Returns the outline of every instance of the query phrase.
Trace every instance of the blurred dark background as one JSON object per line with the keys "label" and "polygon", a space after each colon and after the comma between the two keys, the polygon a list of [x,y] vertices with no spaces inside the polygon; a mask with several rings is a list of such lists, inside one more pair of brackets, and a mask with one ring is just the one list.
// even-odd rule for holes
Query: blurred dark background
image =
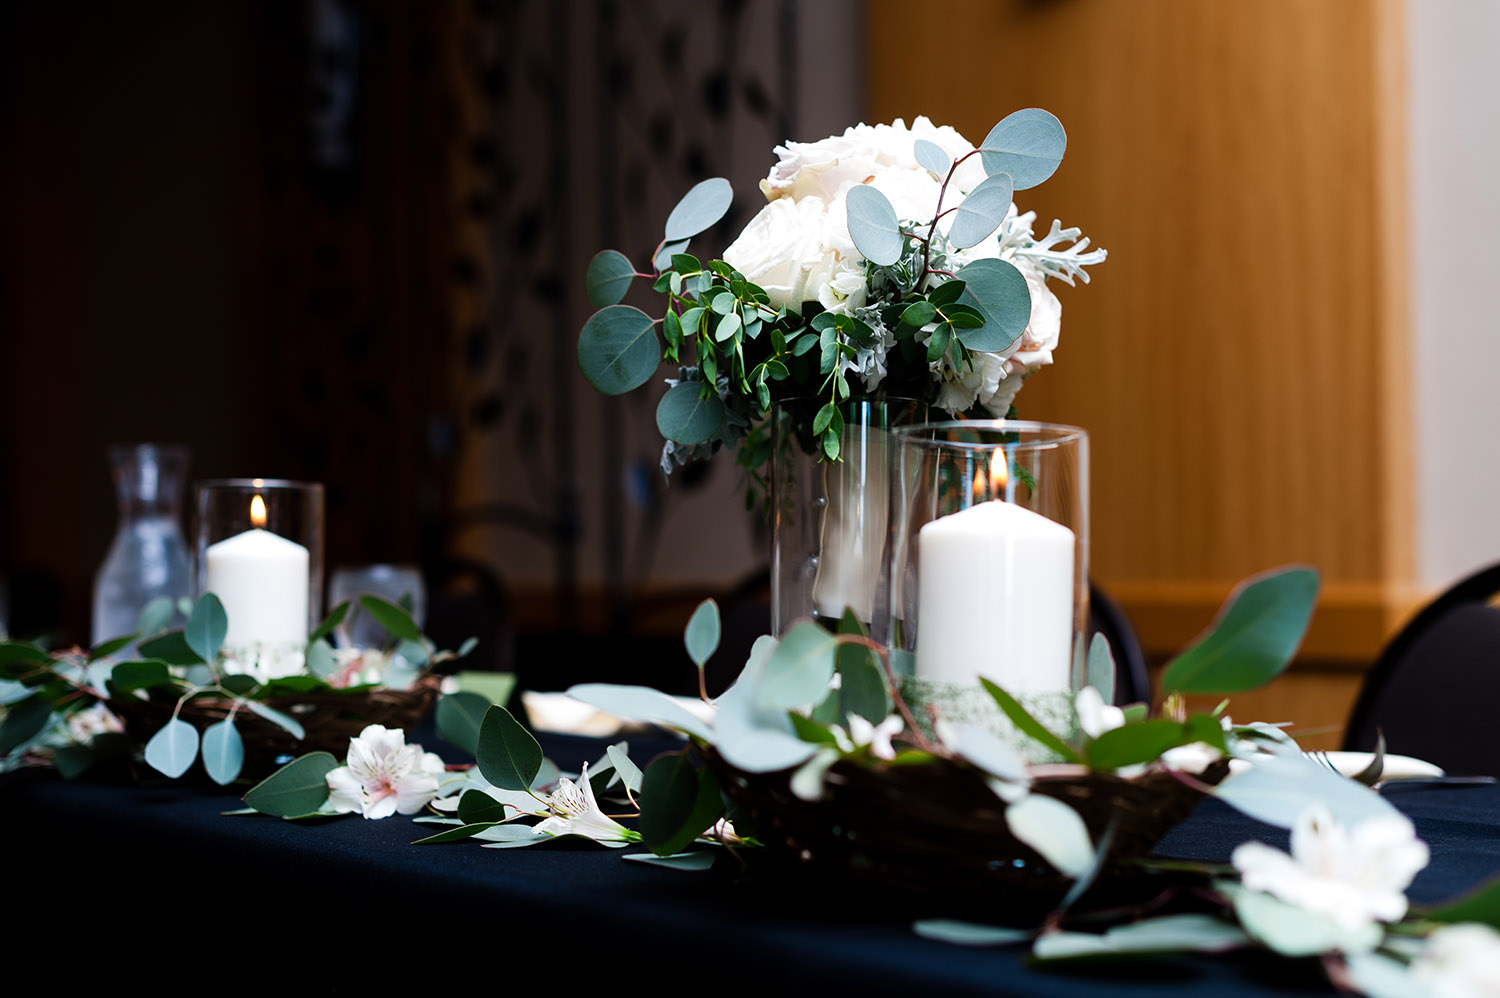
{"label": "blurred dark background", "polygon": [[[327,487],[327,567],[386,561],[421,565],[433,595],[434,627],[484,629],[481,662],[508,667],[527,643],[546,639],[548,674],[530,679],[543,688],[569,682],[568,663],[594,660],[623,635],[665,639],[705,593],[753,586],[765,544],[739,503],[734,469],[704,469],[663,482],[650,398],[599,399],[576,373],[576,330],[588,312],[581,281],[589,256],[607,245],[646,257],[674,200],[699,178],[728,174],[742,197],[722,229],[731,234],[750,216],[775,143],[805,126],[824,134],[858,117],[857,37],[799,74],[800,39],[853,6],[772,0],[693,3],[279,0],[206,4],[179,0],[110,3],[21,1],[0,6],[0,437],[7,487],[0,491],[0,579],[8,580],[11,634],[65,643],[88,641],[91,582],[117,524],[105,447],[127,441],[179,441],[192,447],[191,477],[256,476],[322,481]],[[839,71],[799,103],[799,78]]]}

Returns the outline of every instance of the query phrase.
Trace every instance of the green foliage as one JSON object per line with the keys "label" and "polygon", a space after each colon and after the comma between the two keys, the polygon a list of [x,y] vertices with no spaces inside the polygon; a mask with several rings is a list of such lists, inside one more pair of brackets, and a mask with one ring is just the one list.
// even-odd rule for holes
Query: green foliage
{"label": "green foliage", "polygon": [[942,147],[931,141],[919,139],[914,142],[914,154],[919,164],[939,178],[947,174],[952,164],[951,159]]}
{"label": "green foliage", "polygon": [[535,738],[501,705],[493,705],[488,708],[481,724],[476,753],[478,767],[481,773],[491,784],[502,789],[522,791],[529,789],[542,764],[543,753]]}
{"label": "green foliage", "polygon": [[1015,111],[995,125],[981,145],[981,157],[986,173],[993,177],[998,174],[1008,174],[1013,180],[1015,190],[1024,190],[1039,185],[1050,177],[1060,164],[1066,150],[1066,133],[1056,117],[1038,107]]}
{"label": "green foliage", "polygon": [[153,636],[165,630],[170,624],[176,612],[176,608],[171,597],[163,595],[150,600],[139,614],[136,629],[138,637]]}
{"label": "green foliage", "polygon": [[315,644],[329,635],[342,624],[352,607],[352,600],[345,600],[337,605],[315,629],[309,636],[308,641],[309,645]]}
{"label": "green foliage", "polygon": [[623,394],[641,386],[651,378],[659,362],[659,344],[654,332],[655,323],[644,312],[631,306],[613,305],[599,311],[587,320],[580,334],[578,354],[581,369],[589,382],[599,391],[608,395]]}
{"label": "green foliage", "polygon": [[1117,669],[1111,648],[1107,639],[1102,633],[1095,632],[1090,642],[1087,655],[1087,685],[1092,686],[1099,694],[1104,703],[1109,704],[1114,702]]}
{"label": "green foliage", "polygon": [[1089,765],[1098,770],[1111,770],[1155,760],[1164,752],[1187,742],[1197,740],[1182,723],[1166,719],[1155,719],[1125,726],[1104,732],[1088,746],[1087,755]]}
{"label": "green foliage", "polygon": [[245,708],[285,730],[299,741],[306,737],[303,726],[295,719],[261,702],[253,700],[248,700],[243,703]]}
{"label": "green foliage", "polygon": [[436,708],[436,725],[439,736],[452,745],[472,755],[477,756],[480,733],[484,718],[492,703],[490,699],[478,693],[461,691],[444,695],[439,701]]}
{"label": "green foliage", "polygon": [[467,824],[482,823],[496,823],[504,821],[506,817],[505,806],[486,793],[478,790],[466,790],[460,797],[457,814],[460,820]]}
{"label": "green foliage", "polygon": [[138,690],[171,684],[173,680],[170,674],[168,664],[160,659],[127,661],[116,664],[111,672],[109,683],[118,694],[126,694]]}
{"label": "green foliage", "polygon": [[359,598],[362,608],[393,636],[410,641],[422,642],[423,637],[420,629],[406,610],[394,603],[372,594],[363,594]]}
{"label": "green foliage", "polygon": [[708,660],[717,649],[720,641],[720,615],[718,605],[714,599],[705,599],[696,609],[685,628],[684,641],[688,655],[700,670],[705,666]]}
{"label": "green foliage", "polygon": [[871,185],[856,185],[845,194],[849,235],[859,252],[876,265],[889,266],[898,262],[905,248],[906,242],[893,208],[888,199]]}
{"label": "green foliage", "polygon": [[644,842],[659,856],[677,854],[723,815],[723,800],[717,781],[708,769],[696,769],[686,753],[657,758],[645,771],[641,791],[640,833]]}
{"label": "green foliage", "polygon": [[214,593],[204,593],[195,604],[184,634],[185,641],[194,653],[205,662],[215,661],[227,633],[228,626],[227,615],[219,598]]}
{"label": "green foliage", "polygon": [[1082,764],[1086,761],[1059,737],[1048,730],[1006,691],[988,679],[980,676],[980,683],[996,702],[1011,721],[1022,732],[1066,761]]}
{"label": "green foliage", "polygon": [[1305,633],[1317,596],[1319,582],[1317,572],[1306,567],[1289,567],[1262,574],[1244,582],[1231,593],[1210,630],[1168,665],[1160,681],[1164,693],[1233,693],[1257,688],[1279,675],[1293,657]]}
{"label": "green foliage", "polygon": [[148,740],[145,749],[145,760],[153,768],[172,779],[182,776],[196,759],[199,748],[199,735],[196,729],[186,722],[174,717]]}
{"label": "green foliage", "polygon": [[669,214],[664,231],[664,241],[668,243],[687,240],[716,224],[729,209],[733,198],[732,185],[724,178],[712,178],[696,184],[678,203]]}
{"label": "green foliage", "polygon": [[838,695],[838,712],[841,723],[846,723],[849,715],[857,715],[877,725],[891,712],[891,701],[887,691],[885,678],[875,652],[867,645],[846,641],[838,646],[836,654],[836,670],[841,679]]}
{"label": "green foliage", "polygon": [[1500,876],[1495,876],[1469,892],[1426,913],[1425,917],[1432,921],[1446,923],[1479,922],[1500,930]]}
{"label": "green foliage", "polygon": [[825,696],[836,666],[837,638],[812,621],[802,621],[791,628],[783,637],[768,661],[755,694],[755,702],[758,707],[771,710],[789,710],[805,705],[820,702]]}
{"label": "green foliage", "polygon": [[993,234],[1003,222],[1011,206],[1012,188],[1011,177],[1003,172],[989,177],[974,188],[958,206],[948,236],[953,246],[964,249],[974,246]]}
{"label": "green foliage", "polygon": [[320,809],[328,799],[327,774],[338,766],[337,760],[328,752],[314,752],[296,758],[257,784],[243,798],[245,804],[264,814],[285,818],[290,818],[312,813]]}
{"label": "green foliage", "polygon": [[182,629],[166,632],[154,638],[140,642],[137,647],[137,653],[145,659],[156,659],[164,661],[173,666],[186,666],[202,664],[206,661],[191,648]]}
{"label": "green foliage", "polygon": [[93,662],[107,657],[128,646],[141,635],[134,633],[103,642],[91,649],[88,656],[88,661]]}
{"label": "green foliage", "polygon": [[671,387],[661,399],[656,412],[656,421],[659,430],[665,438],[689,445],[707,442],[718,433],[725,419],[725,408],[718,396],[712,393],[705,397],[699,384],[685,381]]}
{"label": "green foliage", "polygon": [[595,255],[589,265],[586,276],[586,289],[591,304],[596,308],[602,308],[619,303],[625,296],[635,275],[635,268],[624,255],[614,250],[605,250]]}
{"label": "green foliage", "polygon": [[11,705],[0,723],[0,756],[7,754],[29,741],[42,731],[52,711],[52,702],[40,695],[35,695]]}
{"label": "green foliage", "polygon": [[244,763],[244,748],[242,738],[229,718],[209,726],[203,733],[201,750],[206,772],[219,785],[226,785],[238,777]]}
{"label": "green foliage", "polygon": [[984,325],[965,330],[956,337],[969,351],[999,351],[1007,349],[1025,330],[1030,320],[1030,293],[1024,277],[1014,265],[998,259],[980,259],[958,270],[958,275],[966,284],[958,302],[975,308],[984,320]]}

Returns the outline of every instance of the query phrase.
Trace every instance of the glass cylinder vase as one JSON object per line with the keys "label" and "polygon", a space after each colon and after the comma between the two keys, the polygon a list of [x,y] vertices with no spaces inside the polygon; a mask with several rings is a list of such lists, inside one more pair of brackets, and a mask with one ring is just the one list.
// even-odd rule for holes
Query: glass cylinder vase
{"label": "glass cylinder vase", "polygon": [[199,482],[196,489],[195,597],[211,591],[222,601],[229,621],[224,646],[226,654],[242,661],[263,663],[266,674],[300,671],[309,633],[322,617],[324,536],[324,490],[321,484],[268,479],[224,479]]}
{"label": "glass cylinder vase", "polygon": [[894,430],[889,504],[891,527],[872,633],[887,643],[913,697],[934,705],[948,720],[993,722],[997,716],[995,701],[980,689],[981,676],[1001,687],[1038,716],[1065,731],[1072,720],[1073,694],[1085,681],[1076,651],[1088,622],[1088,440],[1083,429],[1053,424],[1004,420],[933,423]]}
{"label": "glass cylinder vase", "polygon": [[888,510],[893,428],[919,423],[927,418],[927,403],[905,398],[851,399],[840,406],[843,425],[836,459],[830,459],[812,432],[814,418],[827,399],[799,398],[777,402],[772,411],[771,538],[771,612],[773,633],[779,635],[799,619],[812,618],[835,624],[847,608],[866,626],[871,621],[889,524]]}
{"label": "glass cylinder vase", "polygon": [[111,446],[108,451],[119,511],[119,524],[107,555],[96,576],[93,603],[92,639],[94,644],[135,632],[141,611],[152,601],[165,596],[175,603],[190,592],[190,557],[181,525],[181,509],[189,459],[189,449],[180,445],[145,443]]}

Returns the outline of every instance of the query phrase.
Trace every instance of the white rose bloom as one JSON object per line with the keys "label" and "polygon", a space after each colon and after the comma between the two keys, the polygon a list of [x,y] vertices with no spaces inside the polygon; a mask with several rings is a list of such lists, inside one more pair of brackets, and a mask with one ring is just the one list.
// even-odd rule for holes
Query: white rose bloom
{"label": "white rose bloom", "polygon": [[808,300],[816,299],[825,310],[838,314],[852,315],[867,303],[868,287],[866,282],[863,257],[848,258],[834,252],[827,252],[810,272],[806,284]]}
{"label": "white rose bloom", "polygon": [[1411,822],[1401,814],[1370,818],[1348,830],[1336,822],[1323,804],[1309,805],[1291,830],[1290,855],[1259,842],[1242,843],[1230,856],[1246,889],[1262,892],[1327,919],[1343,929],[1354,930],[1374,923],[1398,921],[1408,910],[1404,890],[1429,860],[1429,848],[1417,838]]}
{"label": "white rose bloom", "polygon": [[765,290],[772,306],[798,310],[806,298],[810,272],[823,261],[824,252],[821,243],[826,205],[819,197],[809,197],[799,201],[780,199],[768,203],[724,252],[723,259],[752,282]]}
{"label": "white rose bloom", "polygon": [[[923,171],[915,159],[914,144],[918,138],[936,143],[955,161],[973,150],[974,146],[951,126],[934,126],[928,118],[918,116],[909,130],[901,118],[887,124],[850,126],[841,136],[833,136],[811,143],[788,142],[775,150],[780,160],[760,186],[768,200],[817,196],[830,203],[855,184],[863,183],[888,169]],[[966,193],[986,178],[977,155],[960,166],[952,186]]]}
{"label": "white rose bloom", "polygon": [[1060,339],[1061,303],[1048,286],[1044,274],[1032,267],[1023,265],[1019,267],[1025,278],[1030,296],[1031,311],[1027,328],[1022,335],[1006,352],[1011,362],[1012,370],[1021,371],[1052,363],[1052,353]]}
{"label": "white rose bloom", "polygon": [[1409,973],[1411,980],[1418,984],[1421,993],[1452,998],[1493,998],[1500,995],[1500,933],[1483,923],[1460,923],[1437,929],[1428,939],[1423,949],[1410,966]]}
{"label": "white rose bloom", "polygon": [[[951,353],[944,356],[934,368],[934,374],[942,383],[934,405],[955,414],[968,410],[977,402],[989,405],[1002,390],[1003,382],[1007,380],[1005,358],[997,353],[974,352],[970,355],[973,365],[967,370],[954,369],[951,359]],[[1019,387],[1019,377],[1015,386]]]}

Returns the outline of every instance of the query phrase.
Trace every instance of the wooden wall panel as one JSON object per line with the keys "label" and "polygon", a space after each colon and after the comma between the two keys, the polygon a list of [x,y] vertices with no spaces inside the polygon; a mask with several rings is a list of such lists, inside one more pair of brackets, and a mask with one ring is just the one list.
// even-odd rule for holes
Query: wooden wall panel
{"label": "wooden wall panel", "polygon": [[1175,648],[1205,625],[1234,580],[1260,569],[1296,560],[1324,572],[1325,595],[1307,651],[1324,659],[1368,659],[1409,605],[1413,540],[1406,317],[1404,98],[1401,5],[1383,0],[1270,0],[1255,4],[1168,0],[955,0],[937,17],[914,16],[910,4],[874,0],[867,6],[867,121],[925,114],[979,142],[996,119],[1033,104],[1056,112],[1069,131],[1069,155],[1050,182],[1017,198],[1022,210],[1037,209],[1043,231],[1054,216],[1080,226],[1111,254],[1088,287],[1060,288],[1066,318],[1056,366],[1037,375],[1017,399],[1022,416],[1082,424],[1093,434],[1093,562],[1096,575],[1118,595],[1155,648]]}

